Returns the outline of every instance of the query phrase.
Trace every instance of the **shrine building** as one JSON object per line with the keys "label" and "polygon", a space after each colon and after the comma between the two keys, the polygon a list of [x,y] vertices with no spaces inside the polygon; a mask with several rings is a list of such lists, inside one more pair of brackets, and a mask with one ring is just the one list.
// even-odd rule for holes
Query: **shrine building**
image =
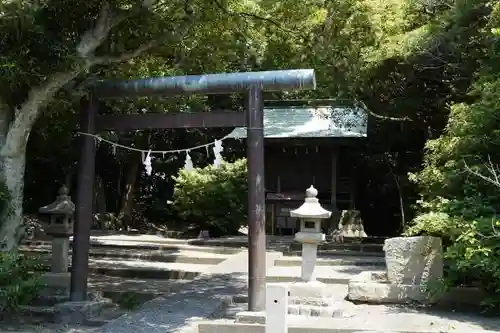
{"label": "shrine building", "polygon": [[[298,231],[298,221],[288,213],[303,203],[305,189],[312,185],[319,191],[318,197],[322,206],[333,212],[332,217],[322,226],[325,232],[337,226],[341,212],[356,211],[356,175],[348,159],[343,159],[344,152],[364,143],[367,137],[368,114],[361,109],[348,106],[340,106],[333,100],[299,101],[288,101],[266,101],[264,111],[266,218],[266,233],[270,235],[292,235]],[[245,139],[247,132],[245,127],[238,127],[229,134],[230,138]]]}

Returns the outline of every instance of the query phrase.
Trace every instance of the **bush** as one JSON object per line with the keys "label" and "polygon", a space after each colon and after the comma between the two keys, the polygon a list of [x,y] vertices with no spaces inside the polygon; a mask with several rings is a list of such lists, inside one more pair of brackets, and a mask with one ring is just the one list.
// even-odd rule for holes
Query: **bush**
{"label": "bush", "polygon": [[34,257],[22,256],[9,252],[0,252],[0,314],[17,310],[20,305],[27,305],[37,297],[40,286],[41,288],[40,279],[41,269],[38,258]]}
{"label": "bush", "polygon": [[482,301],[484,308],[498,307],[500,299],[500,220],[492,213],[492,209],[476,198],[468,198],[464,200],[449,200],[441,198],[437,198],[431,203],[420,202],[422,208],[426,211],[417,216],[403,234],[407,236],[425,235],[442,237],[444,247],[444,258],[449,264],[446,270],[446,277],[444,282],[447,287],[462,285],[477,286],[486,291],[488,296]]}
{"label": "bush", "polygon": [[246,224],[247,214],[247,164],[246,159],[241,159],[232,163],[224,162],[219,168],[215,168],[211,165],[204,168],[200,168],[190,171],[181,170],[178,176],[174,178],[176,182],[174,193],[174,207],[181,218],[189,223],[194,224],[200,228],[209,230],[211,236],[235,235],[242,224]]}

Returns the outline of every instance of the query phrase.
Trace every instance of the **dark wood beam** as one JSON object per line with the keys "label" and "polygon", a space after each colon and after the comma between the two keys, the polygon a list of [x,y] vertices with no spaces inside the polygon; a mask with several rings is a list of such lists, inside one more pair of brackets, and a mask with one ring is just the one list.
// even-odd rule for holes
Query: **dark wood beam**
{"label": "dark wood beam", "polygon": [[103,115],[97,116],[96,125],[99,131],[106,130],[153,129],[187,128],[246,127],[246,121],[245,112],[223,111],[215,112],[181,113],[147,114],[115,115]]}

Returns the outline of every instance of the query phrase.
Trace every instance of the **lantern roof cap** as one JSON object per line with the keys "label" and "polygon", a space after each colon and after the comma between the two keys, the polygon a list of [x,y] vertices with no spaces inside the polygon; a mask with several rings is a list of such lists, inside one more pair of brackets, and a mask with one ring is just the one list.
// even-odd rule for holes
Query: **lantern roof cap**
{"label": "lantern roof cap", "polygon": [[331,211],[326,210],[319,204],[319,200],[317,199],[318,191],[311,185],[306,191],[306,196],[303,204],[298,208],[294,210],[290,211],[290,216],[303,219],[311,218],[309,219],[328,219],[331,215]]}
{"label": "lantern roof cap", "polygon": [[75,209],[75,204],[71,200],[67,186],[62,186],[59,190],[59,194],[54,202],[48,205],[39,208],[39,213],[45,214],[60,215],[70,215],[74,213]]}

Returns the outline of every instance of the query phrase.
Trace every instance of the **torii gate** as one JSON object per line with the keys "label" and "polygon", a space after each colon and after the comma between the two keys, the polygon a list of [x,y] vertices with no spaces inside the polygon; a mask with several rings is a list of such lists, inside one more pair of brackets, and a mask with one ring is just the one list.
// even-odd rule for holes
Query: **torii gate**
{"label": "torii gate", "polygon": [[[152,78],[124,81],[100,81],[90,86],[88,95],[85,97],[81,114],[81,131],[92,134],[105,130],[192,128],[201,127],[247,127],[248,191],[249,266],[249,311],[264,311],[265,303],[266,256],[264,170],[263,92],[305,89],[315,89],[316,84],[314,70],[308,69],[256,72],[229,73]],[[241,91],[247,91],[247,103],[245,112],[230,112],[224,111],[193,113],[138,114],[128,115],[98,115],[98,101],[104,99],[161,95],[168,96],[179,94],[227,94]],[[75,301],[84,301],[87,296],[88,260],[92,214],[92,206],[94,189],[96,144],[94,138],[83,135],[78,177],[78,191],[76,197],[76,217],[75,221],[70,292],[70,300]]]}

